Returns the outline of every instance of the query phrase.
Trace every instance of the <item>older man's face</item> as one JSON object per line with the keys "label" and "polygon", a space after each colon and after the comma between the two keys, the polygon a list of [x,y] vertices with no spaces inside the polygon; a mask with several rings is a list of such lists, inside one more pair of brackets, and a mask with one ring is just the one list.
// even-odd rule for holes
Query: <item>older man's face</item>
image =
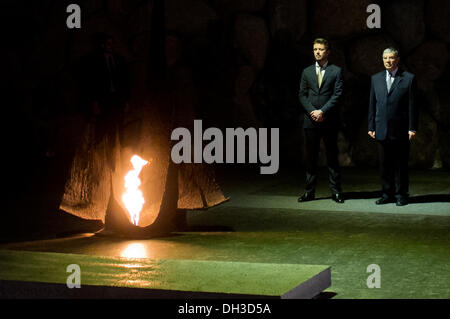
{"label": "older man's face", "polygon": [[384,53],[383,56],[383,62],[386,69],[387,70],[390,72],[395,70],[398,66],[400,58],[395,55],[395,53]]}

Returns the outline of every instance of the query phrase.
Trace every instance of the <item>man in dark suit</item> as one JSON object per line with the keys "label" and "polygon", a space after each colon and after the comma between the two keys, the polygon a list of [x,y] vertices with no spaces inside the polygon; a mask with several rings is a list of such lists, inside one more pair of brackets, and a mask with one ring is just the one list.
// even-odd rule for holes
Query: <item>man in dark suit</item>
{"label": "man in dark suit", "polygon": [[343,91],[343,84],[341,68],[329,63],[328,58],[330,51],[329,42],[321,37],[313,41],[313,50],[316,63],[308,67],[303,71],[300,84],[299,99],[305,111],[303,128],[304,127],[306,142],[306,182],[305,193],[298,198],[299,203],[314,200],[315,196],[315,190],[318,174],[318,163],[320,143],[322,138],[326,149],[327,162],[329,174],[329,184],[332,195],[332,200],[339,203],[345,202],[342,196],[340,168],[338,161],[338,152],[337,141],[339,122],[338,103]]}
{"label": "man in dark suit", "polygon": [[416,79],[414,75],[398,68],[400,59],[398,51],[394,48],[387,48],[383,53],[383,62],[386,70],[372,76],[368,120],[368,135],[378,141],[380,168],[383,196],[376,201],[377,205],[392,203],[396,197],[396,206],[402,206],[408,203],[409,180],[408,171],[408,163],[410,144],[416,133],[418,124],[418,114],[415,102]]}

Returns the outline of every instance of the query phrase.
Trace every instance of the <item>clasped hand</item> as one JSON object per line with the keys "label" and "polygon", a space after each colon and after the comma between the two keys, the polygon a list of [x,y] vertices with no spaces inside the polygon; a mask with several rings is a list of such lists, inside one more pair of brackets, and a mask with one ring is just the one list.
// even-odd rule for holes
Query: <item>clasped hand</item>
{"label": "clasped hand", "polygon": [[321,123],[319,122],[323,122],[324,118],[323,113],[323,111],[319,110],[315,110],[310,113],[311,118],[315,121]]}

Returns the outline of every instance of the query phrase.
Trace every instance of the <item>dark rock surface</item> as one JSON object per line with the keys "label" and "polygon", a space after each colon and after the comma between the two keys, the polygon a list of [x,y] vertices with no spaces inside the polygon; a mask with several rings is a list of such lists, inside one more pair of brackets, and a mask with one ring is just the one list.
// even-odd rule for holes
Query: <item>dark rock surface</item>
{"label": "dark rock surface", "polygon": [[[424,0],[381,2],[382,28],[378,30],[369,30],[366,25],[368,0],[349,1],[267,0],[238,1],[234,0],[192,0],[184,1],[166,0],[165,6],[168,64],[172,67],[176,64],[185,69],[177,74],[181,96],[195,104],[193,114],[218,127],[243,126],[280,126],[294,140],[285,147],[298,147],[295,151],[286,149],[284,161],[296,163],[302,150],[301,115],[303,111],[297,99],[298,82],[302,69],[312,63],[311,40],[318,35],[331,39],[333,47],[331,61],[344,69],[345,89],[341,107],[342,137],[347,145],[343,163],[376,163],[375,154],[362,154],[356,142],[365,139],[363,124],[367,112],[368,92],[371,75],[383,70],[381,55],[383,48],[398,44],[402,54],[402,65],[417,76],[422,109],[430,115],[421,119],[424,128],[434,128],[419,139],[432,139],[432,145],[442,150],[433,152],[445,166],[445,137],[447,133],[449,106],[445,96],[447,84],[449,23],[447,15],[449,2],[441,0]],[[153,48],[149,39],[152,27],[151,18],[155,1],[81,1],[83,27],[79,30],[69,30],[64,27],[68,1],[45,1],[38,5],[9,1],[5,2],[5,23],[18,31],[18,36],[9,35],[10,46],[6,50],[7,62],[4,69],[9,78],[8,85],[12,92],[20,93],[20,110],[27,114],[34,127],[51,135],[52,130],[64,129],[61,125],[63,117],[77,112],[70,69],[78,59],[89,52],[93,32],[106,31],[114,36],[118,50],[126,59],[132,71],[134,105],[141,103],[138,97],[145,95],[148,58]],[[434,160],[418,156],[411,164],[426,167],[434,166]],[[45,148],[46,138],[36,135],[39,147]],[[19,41],[26,34],[31,34],[33,41]],[[20,25],[17,21],[20,17],[28,17]],[[195,90],[196,97],[188,95]],[[56,109],[59,115],[51,113]]]}
{"label": "dark rock surface", "polygon": [[425,35],[424,6],[424,0],[402,0],[398,1],[390,1],[386,3],[386,9],[382,12],[384,13],[383,17],[384,25],[389,34],[395,39],[404,53],[408,53],[414,48],[418,46],[423,40]]}
{"label": "dark rock surface", "polygon": [[342,1],[324,0],[309,1],[309,3],[312,7],[312,14],[311,19],[312,33],[314,37],[323,35],[330,38],[351,36],[363,32],[367,30],[367,26],[366,21],[369,14],[366,11],[367,7],[374,2],[370,0],[346,0]]}
{"label": "dark rock surface", "polygon": [[[368,29],[366,25],[368,0],[346,1],[324,0],[189,0],[183,1],[165,0],[165,13],[157,17],[165,20],[165,29],[160,34],[167,34],[167,61],[170,71],[169,80],[176,84],[178,97],[173,97],[186,113],[178,112],[185,124],[193,117],[204,120],[205,125],[222,128],[244,126],[280,127],[280,164],[301,168],[303,159],[302,109],[298,101],[298,84],[302,70],[313,62],[311,41],[318,36],[329,38],[333,45],[331,61],[344,69],[345,89],[341,107],[340,161],[344,165],[377,166],[376,146],[367,136],[367,112],[370,76],[383,70],[381,57],[383,49],[391,45],[399,45],[402,55],[402,66],[417,75],[421,117],[418,135],[411,148],[411,166],[423,168],[450,168],[450,138],[449,53],[450,25],[448,16],[450,2],[445,0],[381,1],[382,29]],[[30,174],[36,177],[36,183],[46,180],[50,185],[57,176],[67,176],[76,147],[82,136],[82,111],[78,103],[73,72],[80,58],[90,53],[92,34],[103,31],[113,35],[117,49],[125,59],[131,71],[132,94],[130,104],[132,115],[147,104],[149,67],[156,64],[152,54],[163,46],[164,38],[158,43],[151,37],[156,0],[79,1],[82,11],[82,29],[70,30],[66,27],[66,8],[71,1],[41,1],[37,3],[7,0],[2,2],[1,19],[3,29],[7,31],[4,38],[6,45],[2,69],[7,78],[5,99],[13,101],[5,110],[6,132],[14,135],[14,141],[8,141],[6,147],[17,156],[10,166],[22,172],[23,178],[12,179],[12,189],[20,189],[21,180]]]}
{"label": "dark rock surface", "polygon": [[450,24],[448,20],[449,18],[450,6],[450,2],[446,1],[438,0],[426,0],[426,6],[425,10],[427,27],[432,38],[436,38],[444,41],[448,44],[450,41]]}

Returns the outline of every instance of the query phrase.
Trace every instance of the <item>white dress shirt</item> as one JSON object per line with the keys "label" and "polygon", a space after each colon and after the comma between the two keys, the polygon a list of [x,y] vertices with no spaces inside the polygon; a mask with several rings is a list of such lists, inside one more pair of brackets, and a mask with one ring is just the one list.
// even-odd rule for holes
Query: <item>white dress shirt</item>
{"label": "white dress shirt", "polygon": [[[321,71],[322,73],[322,80],[325,74],[325,70],[328,64],[328,60],[322,67]],[[316,62],[316,75],[318,75],[318,73],[321,67],[320,66],[318,62]]]}

